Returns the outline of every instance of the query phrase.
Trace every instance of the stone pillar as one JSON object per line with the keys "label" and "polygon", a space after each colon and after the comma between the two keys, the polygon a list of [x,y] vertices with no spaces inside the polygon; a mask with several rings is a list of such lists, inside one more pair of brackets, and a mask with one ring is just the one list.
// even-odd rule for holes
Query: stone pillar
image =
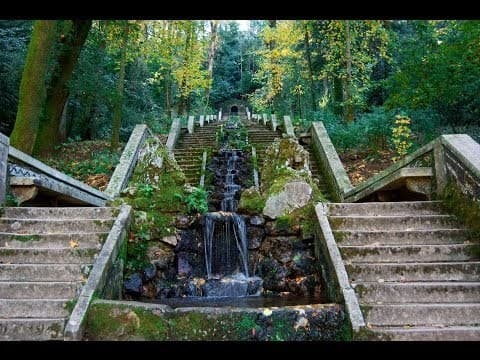
{"label": "stone pillar", "polygon": [[9,138],[6,136],[0,133],[0,205],[3,205],[5,203],[7,184],[7,172],[8,164],[9,142]]}
{"label": "stone pillar", "polygon": [[441,142],[441,137],[438,137],[435,142],[434,147],[434,165],[435,175],[436,187],[435,191],[438,196],[444,191],[446,185],[447,179],[446,169],[445,162],[445,157],[443,145]]}
{"label": "stone pillar", "polygon": [[291,137],[295,137],[294,129],[291,121],[290,116],[286,115],[284,117],[284,125],[287,136]]}
{"label": "stone pillar", "polygon": [[199,123],[200,127],[203,127],[204,125],[204,115],[200,115],[199,119]]}
{"label": "stone pillar", "polygon": [[271,116],[271,126],[273,131],[276,131],[278,125],[277,122],[276,116],[277,115],[273,114]]}
{"label": "stone pillar", "polygon": [[190,133],[191,135],[194,131],[194,116],[189,116],[188,119],[187,127],[189,135]]}
{"label": "stone pillar", "polygon": [[268,120],[267,115],[265,112],[263,115],[263,125],[266,126]]}

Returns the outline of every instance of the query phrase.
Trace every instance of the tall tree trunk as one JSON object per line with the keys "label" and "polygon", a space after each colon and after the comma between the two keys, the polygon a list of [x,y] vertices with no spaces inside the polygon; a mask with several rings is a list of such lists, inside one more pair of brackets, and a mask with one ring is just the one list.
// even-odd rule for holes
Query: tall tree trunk
{"label": "tall tree trunk", "polygon": [[10,144],[22,151],[31,154],[35,143],[39,125],[40,117],[45,101],[45,83],[50,54],[53,49],[57,21],[47,20],[37,20],[34,23],[25,64],[20,85],[18,108],[16,118],[15,125],[10,137]]}
{"label": "tall tree trunk", "polygon": [[316,111],[317,109],[315,97],[315,92],[313,74],[311,55],[310,43],[309,38],[308,24],[306,20],[304,23],[304,36],[305,50],[308,68],[309,74],[310,85],[311,101],[312,111]]}
{"label": "tall tree trunk", "polygon": [[345,53],[346,67],[347,72],[346,76],[345,85],[345,93],[346,97],[345,102],[346,103],[345,110],[345,120],[349,122],[353,122],[355,115],[354,110],[354,106],[352,94],[352,66],[351,47],[350,20],[345,20],[345,35],[346,49]]}
{"label": "tall tree trunk", "polygon": [[180,97],[178,107],[178,115],[185,115],[186,111],[188,95],[187,84],[187,71],[190,61],[190,57],[191,43],[193,43],[193,32],[195,31],[193,21],[193,19],[189,25],[187,32],[185,43],[184,52],[183,65],[182,63],[183,69],[182,80],[180,84]]}
{"label": "tall tree trunk", "polygon": [[67,115],[68,101],[68,97],[64,105],[61,115],[60,120],[58,131],[58,142],[62,142],[66,141],[67,137]]}
{"label": "tall tree trunk", "polygon": [[121,53],[119,75],[115,105],[114,110],[112,131],[111,144],[111,150],[114,151],[118,149],[119,143],[119,136],[123,103],[124,84],[126,63],[126,59],[130,26],[129,26],[128,22],[125,22],[123,31]]}
{"label": "tall tree trunk", "polygon": [[[270,102],[271,110],[272,113],[275,113],[275,109],[278,101],[278,94],[277,94],[275,95],[274,95]],[[266,44],[271,51],[275,49],[276,45],[275,39],[274,41],[273,39]],[[271,29],[272,27],[272,29],[276,27],[276,20],[268,20],[268,24]],[[275,73],[271,75],[274,77],[278,75],[278,74]],[[273,65],[274,64],[277,62],[273,61]]]}
{"label": "tall tree trunk", "polygon": [[204,114],[209,106],[209,102],[210,92],[212,87],[214,59],[216,51],[217,45],[218,21],[219,20],[211,20],[210,23],[211,32],[210,41],[210,45],[208,53],[208,81],[209,85],[205,90],[205,101]]}
{"label": "tall tree trunk", "polygon": [[339,76],[335,76],[333,80],[333,112],[337,115],[341,115],[342,113],[343,93],[343,87],[342,80]]}
{"label": "tall tree trunk", "polygon": [[38,134],[34,149],[35,153],[49,153],[59,141],[59,128],[61,115],[69,93],[67,84],[70,79],[87,36],[92,24],[92,20],[67,20],[65,25],[66,29],[59,37],[60,49],[52,74],[53,74],[48,87],[43,116],[40,122]]}

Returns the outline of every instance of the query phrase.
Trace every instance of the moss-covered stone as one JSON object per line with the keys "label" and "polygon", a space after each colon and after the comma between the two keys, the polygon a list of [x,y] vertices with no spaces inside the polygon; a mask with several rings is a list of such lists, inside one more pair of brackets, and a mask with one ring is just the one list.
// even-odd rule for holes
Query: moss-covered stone
{"label": "moss-covered stone", "polygon": [[261,213],[265,205],[265,199],[254,187],[250,187],[242,192],[237,211],[238,213],[247,214],[257,214]]}
{"label": "moss-covered stone", "polygon": [[299,306],[293,306],[281,308],[252,308],[244,309],[236,308],[232,309],[220,308],[194,308],[174,310],[164,306],[150,307],[137,303],[94,301],[90,307],[87,316],[85,339],[92,340],[194,340],[200,341],[219,340],[250,340],[273,341],[312,340],[345,340],[344,325],[347,320],[344,312],[341,306],[334,304]]}

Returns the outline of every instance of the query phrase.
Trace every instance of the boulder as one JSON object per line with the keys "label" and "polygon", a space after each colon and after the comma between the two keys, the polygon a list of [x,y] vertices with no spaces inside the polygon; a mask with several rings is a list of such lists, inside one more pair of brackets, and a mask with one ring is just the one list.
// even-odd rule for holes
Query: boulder
{"label": "boulder", "polygon": [[265,206],[262,214],[272,219],[275,219],[280,216],[289,214],[295,209],[303,207],[310,201],[312,194],[312,187],[307,182],[300,180],[286,183],[281,191],[272,195],[267,198]]}

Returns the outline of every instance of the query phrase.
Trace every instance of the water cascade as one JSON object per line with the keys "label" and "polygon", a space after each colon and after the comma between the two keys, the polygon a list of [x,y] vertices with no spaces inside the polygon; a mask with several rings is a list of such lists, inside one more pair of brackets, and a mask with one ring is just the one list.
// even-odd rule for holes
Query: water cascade
{"label": "water cascade", "polygon": [[204,248],[207,285],[207,296],[236,296],[259,295],[262,281],[259,277],[249,277],[246,226],[244,218],[235,212],[238,205],[238,192],[242,187],[234,181],[238,176],[239,161],[242,155],[240,150],[231,150],[223,149],[218,153],[222,163],[220,175],[223,179],[223,185],[222,198],[220,202],[220,211],[207,213],[204,217]]}

